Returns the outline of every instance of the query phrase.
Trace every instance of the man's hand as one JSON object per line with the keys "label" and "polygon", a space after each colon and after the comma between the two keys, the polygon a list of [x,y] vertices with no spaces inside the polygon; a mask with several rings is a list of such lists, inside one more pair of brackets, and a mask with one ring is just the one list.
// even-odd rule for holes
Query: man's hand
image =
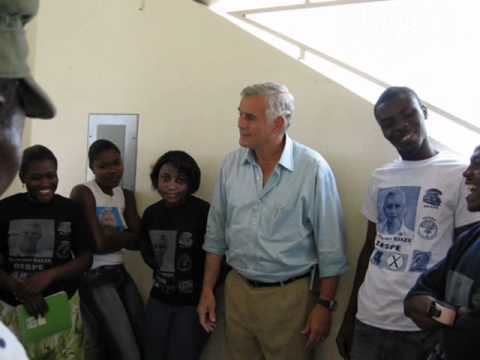
{"label": "man's hand", "polygon": [[201,297],[199,303],[197,307],[197,311],[199,318],[201,326],[209,333],[213,332],[216,326],[216,313],[215,315],[216,302],[215,297],[212,290],[204,289],[202,292]]}
{"label": "man's hand", "polygon": [[438,301],[431,296],[425,295],[416,295],[408,298],[404,301],[404,311],[406,316],[408,317],[419,327],[426,330],[438,327],[439,323],[434,320],[429,313],[429,311],[432,301]]}
{"label": "man's hand", "polygon": [[307,342],[306,347],[311,348],[320,342],[324,341],[328,336],[330,331],[331,321],[331,311],[325,307],[319,304],[317,304],[313,309],[310,314],[305,327],[302,332],[307,338]]}
{"label": "man's hand", "polygon": [[30,293],[35,294],[40,294],[54,281],[55,277],[55,273],[54,269],[44,271],[40,272],[34,274],[23,281],[24,286]]}
{"label": "man's hand", "polygon": [[351,352],[353,343],[353,338],[355,319],[355,314],[351,313],[347,311],[344,317],[342,324],[339,331],[337,335],[336,342],[338,350],[340,354],[344,359],[349,360]]}

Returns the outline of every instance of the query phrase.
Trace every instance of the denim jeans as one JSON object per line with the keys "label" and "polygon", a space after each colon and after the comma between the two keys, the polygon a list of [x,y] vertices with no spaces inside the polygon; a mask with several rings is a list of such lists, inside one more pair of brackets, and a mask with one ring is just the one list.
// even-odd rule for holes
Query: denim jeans
{"label": "denim jeans", "polygon": [[145,360],[198,360],[207,339],[207,334],[200,325],[195,306],[177,306],[167,304],[155,299],[150,298],[145,310]]}
{"label": "denim jeans", "polygon": [[106,359],[125,360],[142,360],[141,346],[143,342],[143,301],[133,280],[122,265],[106,266],[91,270],[85,274],[80,287],[81,310],[84,320],[87,339],[86,352],[88,360],[102,360]]}
{"label": "denim jeans", "polygon": [[438,333],[434,333],[427,331],[402,331],[386,330],[368,325],[357,320],[355,324],[353,344],[350,359],[353,360],[426,360],[438,341]]}

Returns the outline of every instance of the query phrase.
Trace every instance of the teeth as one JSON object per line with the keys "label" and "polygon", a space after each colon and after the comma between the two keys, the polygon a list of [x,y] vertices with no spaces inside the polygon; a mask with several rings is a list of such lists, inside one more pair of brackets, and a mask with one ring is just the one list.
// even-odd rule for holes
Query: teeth
{"label": "teeth", "polygon": [[48,194],[52,191],[50,190],[40,190],[39,192],[42,194]]}
{"label": "teeth", "polygon": [[472,185],[466,185],[468,190],[471,192],[477,191],[475,190],[477,189],[476,186]]}

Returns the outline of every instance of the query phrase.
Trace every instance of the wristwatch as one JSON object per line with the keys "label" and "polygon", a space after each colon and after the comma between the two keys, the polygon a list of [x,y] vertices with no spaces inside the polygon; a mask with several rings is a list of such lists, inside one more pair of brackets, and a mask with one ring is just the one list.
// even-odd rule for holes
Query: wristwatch
{"label": "wristwatch", "polygon": [[337,305],[337,304],[336,300],[328,300],[320,298],[317,299],[317,304],[319,304],[326,308],[330,311],[334,311],[336,309]]}
{"label": "wristwatch", "polygon": [[441,303],[437,301],[432,301],[428,310],[427,315],[436,321],[442,324],[449,326],[453,326],[455,322],[457,313],[456,308],[449,305],[445,303]]}

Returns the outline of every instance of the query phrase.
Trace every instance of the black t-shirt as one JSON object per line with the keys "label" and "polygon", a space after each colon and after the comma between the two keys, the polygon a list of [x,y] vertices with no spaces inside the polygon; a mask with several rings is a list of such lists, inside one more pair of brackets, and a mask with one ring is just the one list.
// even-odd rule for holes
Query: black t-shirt
{"label": "black t-shirt", "polygon": [[151,291],[151,296],[161,301],[174,305],[194,305],[198,303],[202,285],[205,257],[205,253],[202,248],[204,239],[209,208],[209,203],[194,196],[189,196],[184,204],[178,207],[166,207],[163,200],[152,205],[145,210],[142,219],[142,252],[146,261],[154,270],[153,276],[154,284]]}
{"label": "black t-shirt", "polygon": [[[27,193],[20,193],[0,201],[0,268],[18,280],[22,280],[34,273],[43,271],[66,263],[72,260],[76,255],[89,250],[90,235],[80,206],[71,200],[56,194],[49,204],[43,204],[31,199]],[[43,297],[63,290],[71,297],[78,287],[78,279],[60,280],[52,284],[43,292]],[[0,298],[13,306],[18,304],[13,295],[7,292],[0,292]]]}

